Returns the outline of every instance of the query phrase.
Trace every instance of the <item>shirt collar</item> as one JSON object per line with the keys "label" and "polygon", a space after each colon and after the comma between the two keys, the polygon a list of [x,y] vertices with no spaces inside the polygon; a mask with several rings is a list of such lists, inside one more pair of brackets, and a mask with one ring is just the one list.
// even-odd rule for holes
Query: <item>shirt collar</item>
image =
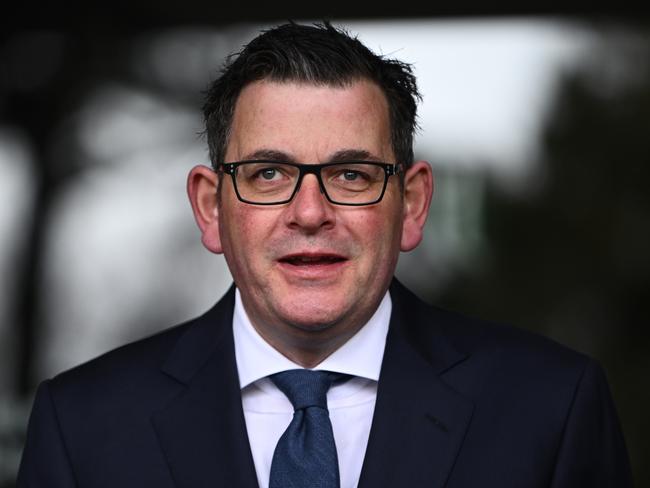
{"label": "shirt collar", "polygon": [[[381,367],[392,308],[392,303],[388,290],[372,317],[353,337],[313,369],[338,372],[378,381]],[[241,300],[239,289],[236,290],[233,318],[233,329],[235,352],[240,384],[241,389],[260,379],[285,370],[303,368],[301,366],[288,359],[266,342],[252,325]]]}

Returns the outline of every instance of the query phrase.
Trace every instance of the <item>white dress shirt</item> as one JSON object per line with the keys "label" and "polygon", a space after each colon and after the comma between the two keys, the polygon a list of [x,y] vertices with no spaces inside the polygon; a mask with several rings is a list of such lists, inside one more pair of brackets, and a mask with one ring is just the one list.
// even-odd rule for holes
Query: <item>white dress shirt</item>
{"label": "white dress shirt", "polygon": [[[387,292],[374,315],[352,338],[313,369],[344,373],[355,376],[349,381],[332,386],[327,395],[328,404],[338,456],[341,488],[355,488],[358,484],[369,435],[376,399],[377,387],[392,307],[390,296]],[[267,377],[278,372],[303,368],[285,357],[265,341],[252,325],[243,306],[238,288],[237,290],[233,319],[234,344],[246,425],[258,481],[260,488],[268,488],[271,463],[276,444],[292,419],[294,410],[288,399]]]}

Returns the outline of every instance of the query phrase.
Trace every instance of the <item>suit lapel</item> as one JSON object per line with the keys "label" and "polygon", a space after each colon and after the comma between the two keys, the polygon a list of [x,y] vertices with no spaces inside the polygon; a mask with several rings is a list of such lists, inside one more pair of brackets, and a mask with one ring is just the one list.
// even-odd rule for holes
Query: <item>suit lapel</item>
{"label": "suit lapel", "polygon": [[172,401],[153,416],[152,420],[173,478],[178,488],[257,487],[257,481],[245,425],[235,359],[231,326],[234,303],[234,288],[210,311],[191,326],[179,341],[163,367],[163,371],[178,381],[178,394]]}
{"label": "suit lapel", "polygon": [[[456,350],[436,325],[431,309],[425,306],[395,281],[391,288],[393,311],[381,373],[373,422],[359,484],[359,488],[375,488],[401,486],[416,487],[443,487],[452,469],[474,409],[472,402],[455,391],[444,382],[444,374],[467,357]],[[215,307],[190,326],[169,356],[163,367],[164,372],[176,380],[177,395],[151,418],[177,488],[257,487],[257,481],[245,425],[232,338],[232,314],[234,306],[234,287]]]}
{"label": "suit lapel", "polygon": [[449,387],[443,380],[443,373],[464,360],[466,356],[455,350],[436,325],[430,308],[425,307],[396,281],[391,288],[393,311],[379,383],[376,406],[368,445],[359,484],[359,488],[406,486],[410,488],[425,487],[443,487],[452,469],[472,415],[473,403]]}

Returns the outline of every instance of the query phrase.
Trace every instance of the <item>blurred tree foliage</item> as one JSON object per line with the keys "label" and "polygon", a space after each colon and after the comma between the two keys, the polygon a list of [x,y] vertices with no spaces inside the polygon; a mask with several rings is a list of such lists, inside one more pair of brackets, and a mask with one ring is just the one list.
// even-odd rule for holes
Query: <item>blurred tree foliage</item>
{"label": "blurred tree foliage", "polygon": [[434,301],[479,316],[502,320],[535,330],[598,359],[606,369],[621,418],[638,486],[650,486],[650,469],[643,459],[650,450],[650,429],[646,415],[650,408],[648,306],[650,302],[650,190],[650,48],[647,35],[634,39],[604,35],[602,44],[594,55],[593,62],[564,75],[543,133],[537,170],[530,175],[526,191],[510,192],[493,182],[488,187],[483,207],[486,245],[478,267],[457,277]]}

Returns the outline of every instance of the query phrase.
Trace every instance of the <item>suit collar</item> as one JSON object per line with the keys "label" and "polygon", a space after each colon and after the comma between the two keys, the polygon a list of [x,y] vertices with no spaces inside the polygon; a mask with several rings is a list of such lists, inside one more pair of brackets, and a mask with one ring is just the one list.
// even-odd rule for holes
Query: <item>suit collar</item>
{"label": "suit collar", "polygon": [[[392,307],[391,331],[417,351],[436,373],[441,374],[467,358],[468,354],[458,350],[453,342],[445,333],[443,326],[448,320],[418,298],[395,278],[390,287]],[[225,342],[232,346],[232,322],[235,299],[235,288],[233,284],[222,299],[211,309],[193,322],[174,348],[162,367],[162,371],[186,385],[213,354],[216,346]]]}
{"label": "suit collar", "polygon": [[436,374],[442,374],[468,358],[469,354],[457,347],[451,337],[447,334],[450,324],[450,316],[427,304],[420,299],[396,279],[394,279],[389,289],[393,298],[393,311],[390,329],[393,333],[393,339],[404,341],[425,360]]}
{"label": "suit collar", "polygon": [[234,283],[220,301],[203,315],[192,321],[186,331],[181,337],[162,366],[162,371],[183,384],[188,384],[212,356],[216,348],[229,340],[232,342],[232,332],[231,328],[234,304],[235,288]]}
{"label": "suit collar", "polygon": [[373,422],[359,485],[360,488],[373,488],[398,486],[421,487],[443,487],[453,467],[473,412],[473,403],[445,383],[443,374],[466,359],[467,355],[457,350],[445,333],[435,310],[421,302],[398,282],[394,281],[390,288],[394,306],[380,378]]}
{"label": "suit collar", "polygon": [[177,488],[194,488],[223,486],[248,488],[258,486],[245,425],[235,359],[231,326],[234,301],[234,286],[216,306],[194,322],[180,339],[161,369],[177,381],[178,395],[151,418]]}
{"label": "suit collar", "polygon": [[[377,399],[369,441],[359,484],[359,488],[444,486],[460,448],[473,411],[473,403],[444,383],[444,375],[467,358],[444,332],[443,322],[447,319],[422,302],[395,280],[391,286],[393,309],[379,383]],[[232,337],[232,318],[234,299],[234,286],[216,306],[194,322],[180,339],[163,366],[163,371],[177,381],[178,395],[153,416],[152,421],[177,488],[226,486],[233,487],[256,487],[257,482],[244,419]]]}

